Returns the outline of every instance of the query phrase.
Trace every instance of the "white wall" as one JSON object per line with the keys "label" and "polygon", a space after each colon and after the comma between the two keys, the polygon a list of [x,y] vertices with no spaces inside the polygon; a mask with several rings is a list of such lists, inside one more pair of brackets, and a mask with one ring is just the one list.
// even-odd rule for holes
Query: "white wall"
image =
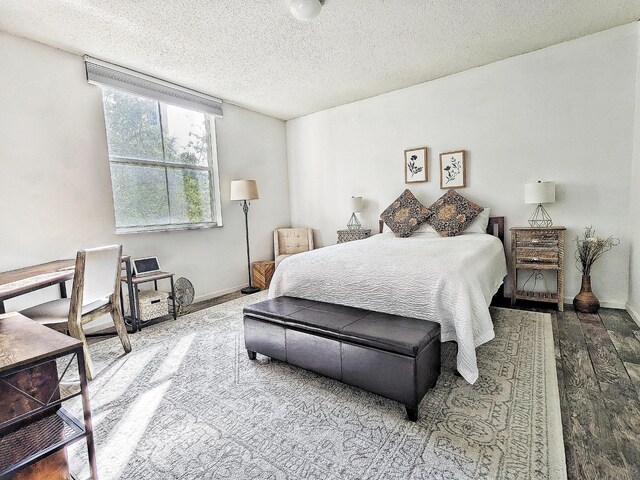
{"label": "white wall", "polygon": [[636,73],[635,121],[634,126],[634,140],[633,161],[631,181],[631,197],[629,210],[630,230],[630,261],[629,284],[629,297],[627,305],[627,309],[639,326],[640,324],[640,213],[638,210],[640,207],[640,34],[638,43]]}
{"label": "white wall", "polygon": [[[284,122],[228,104],[224,105],[224,118],[216,121],[222,203],[223,227],[203,230],[125,235],[116,235],[100,89],[86,83],[83,58],[41,44],[0,33],[0,226],[0,272],[60,258],[71,258],[79,248],[122,242],[125,252],[134,256],[158,255],[163,269],[188,278],[194,283],[197,297],[202,298],[236,290],[247,283],[244,218],[241,208],[229,201],[229,184],[232,179],[252,178],[258,181],[260,199],[251,203],[250,216],[252,260],[273,258],[272,229],[290,224]],[[7,301],[7,309],[17,309],[57,295],[56,286],[44,291]]]}
{"label": "white wall", "polygon": [[584,226],[593,225],[599,234],[620,236],[621,244],[598,263],[593,272],[593,288],[604,305],[624,307],[628,294],[630,173],[631,169],[638,27],[635,23],[387,94],[287,121],[287,150],[292,224],[315,227],[319,245],[336,243],[336,229],[344,228],[349,217],[348,197],[362,194],[366,203],[362,224],[376,230],[378,214],[406,187],[403,175],[403,149],[428,145],[430,182],[408,186],[424,204],[430,204],[445,192],[439,188],[438,153],[461,148],[467,150],[468,186],[459,192],[492,209],[492,214],[506,216],[507,227],[526,225],[533,206],[523,204],[523,183],[539,179],[557,181],[557,202],[547,208],[556,224],[567,226],[566,261],[566,297],[569,302],[579,290],[580,274],[573,264],[574,240]]}

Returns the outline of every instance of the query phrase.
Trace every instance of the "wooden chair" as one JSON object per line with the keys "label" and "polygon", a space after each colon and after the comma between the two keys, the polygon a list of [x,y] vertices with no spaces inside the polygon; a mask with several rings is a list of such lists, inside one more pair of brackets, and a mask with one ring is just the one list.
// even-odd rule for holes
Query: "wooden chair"
{"label": "wooden chair", "polygon": [[83,342],[87,377],[93,379],[94,371],[87,343],[82,326],[104,315],[110,314],[126,354],[132,350],[121,310],[120,299],[120,285],[122,245],[115,245],[100,248],[81,250],[77,252],[74,278],[71,297],[54,300],[22,311],[23,315],[51,328],[68,332],[73,337]]}

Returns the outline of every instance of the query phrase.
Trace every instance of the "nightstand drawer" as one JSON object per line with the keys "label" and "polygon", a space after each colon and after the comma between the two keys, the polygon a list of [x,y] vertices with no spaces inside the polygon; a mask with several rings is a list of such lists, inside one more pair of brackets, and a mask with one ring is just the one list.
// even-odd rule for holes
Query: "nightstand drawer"
{"label": "nightstand drawer", "polygon": [[357,240],[361,240],[369,237],[371,233],[371,229],[347,229],[343,230],[337,230],[338,236],[338,243],[342,243]]}
{"label": "nightstand drawer", "polygon": [[533,230],[531,231],[518,231],[516,238],[516,247],[552,247],[558,245],[558,231]]}
{"label": "nightstand drawer", "polygon": [[559,260],[559,252],[557,248],[546,248],[524,247],[517,246],[516,251],[516,261],[517,265],[527,264],[529,265],[533,264],[535,265],[539,264],[544,265],[557,265]]}

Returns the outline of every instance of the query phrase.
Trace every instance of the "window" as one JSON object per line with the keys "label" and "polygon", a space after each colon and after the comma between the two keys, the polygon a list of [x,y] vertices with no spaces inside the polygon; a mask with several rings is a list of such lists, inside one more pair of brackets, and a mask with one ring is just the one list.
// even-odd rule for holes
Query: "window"
{"label": "window", "polygon": [[217,187],[217,164],[213,118],[204,113],[168,104],[104,86],[102,89],[117,233],[192,228],[220,225],[219,205]]}

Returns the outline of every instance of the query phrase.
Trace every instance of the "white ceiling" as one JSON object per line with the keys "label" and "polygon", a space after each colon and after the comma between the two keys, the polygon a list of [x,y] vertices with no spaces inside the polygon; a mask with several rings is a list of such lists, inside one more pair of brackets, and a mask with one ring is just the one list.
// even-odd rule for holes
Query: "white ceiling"
{"label": "white ceiling", "polygon": [[286,0],[99,0],[1,0],[0,5],[0,30],[47,44],[78,54],[87,54],[204,92],[242,106],[283,119],[288,119],[419,83],[640,19],[640,0],[328,0],[319,17],[311,23],[302,23],[289,16]]}

